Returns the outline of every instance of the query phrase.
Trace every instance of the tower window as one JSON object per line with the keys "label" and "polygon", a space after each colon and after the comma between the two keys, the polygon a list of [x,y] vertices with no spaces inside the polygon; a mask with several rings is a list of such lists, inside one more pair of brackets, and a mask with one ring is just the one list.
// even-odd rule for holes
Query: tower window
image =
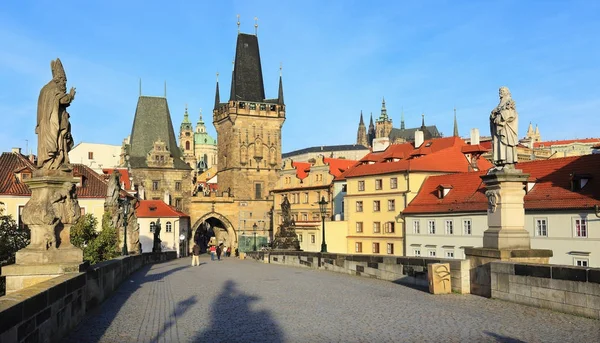
{"label": "tower window", "polygon": [[276,111],[276,105],[270,105],[270,111]]}
{"label": "tower window", "polygon": [[256,110],[256,103],[250,103],[249,108],[251,110]]}
{"label": "tower window", "polygon": [[264,104],[260,104],[260,109],[261,111],[265,111],[266,109],[266,105]]}
{"label": "tower window", "polygon": [[245,107],[245,102],[239,102],[239,107],[240,109],[244,109],[246,106]]}
{"label": "tower window", "polygon": [[185,150],[190,150],[190,143],[191,142],[187,141],[185,143]]}

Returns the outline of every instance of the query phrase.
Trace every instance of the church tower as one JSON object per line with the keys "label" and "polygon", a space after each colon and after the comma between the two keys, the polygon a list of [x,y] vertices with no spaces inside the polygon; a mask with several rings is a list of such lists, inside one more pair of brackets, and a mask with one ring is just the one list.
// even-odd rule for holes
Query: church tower
{"label": "church tower", "polygon": [[194,145],[193,128],[191,123],[189,120],[188,110],[186,105],[184,114],[184,118],[180,126],[180,130],[179,137],[180,148],[183,154],[183,158],[186,163],[191,167],[195,169],[196,159],[194,153]]}
{"label": "church tower", "polygon": [[382,101],[381,113],[379,118],[376,122],[376,138],[389,137],[390,133],[392,130],[392,120],[388,117],[386,108],[385,103],[384,97]]}
{"label": "church tower", "polygon": [[258,41],[257,35],[238,33],[229,102],[221,103],[217,84],[213,122],[217,131],[218,161],[218,185],[220,190],[229,191],[238,200],[264,200],[275,186],[282,163],[281,152],[281,129],[285,119],[282,78],[280,74],[278,99],[266,99],[264,88]]}
{"label": "church tower", "polygon": [[363,120],[363,116],[362,109],[360,115],[360,120],[357,135],[357,139],[356,144],[358,145],[362,145],[368,148],[369,144],[367,137],[367,133],[365,125]]}
{"label": "church tower", "polygon": [[217,165],[217,141],[207,133],[205,122],[203,120],[202,111],[200,110],[199,120],[196,125],[196,129],[194,135],[194,155],[196,156],[198,171],[200,172]]}
{"label": "church tower", "polygon": [[369,127],[367,134],[368,141],[369,145],[367,146],[372,147],[373,143],[373,141],[376,137],[376,133],[374,124],[373,120],[373,116],[371,112],[370,118],[370,122]]}

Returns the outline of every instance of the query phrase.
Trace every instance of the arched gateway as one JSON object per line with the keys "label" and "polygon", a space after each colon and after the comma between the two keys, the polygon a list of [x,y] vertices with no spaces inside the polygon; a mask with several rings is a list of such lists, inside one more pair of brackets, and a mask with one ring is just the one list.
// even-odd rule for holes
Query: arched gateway
{"label": "arched gateway", "polygon": [[217,243],[223,243],[226,247],[231,247],[232,251],[238,247],[238,238],[233,226],[229,220],[224,216],[216,212],[211,212],[204,215],[195,222],[192,229],[192,234],[191,238],[193,243],[197,243],[201,248],[202,251],[205,252],[211,237],[215,237]]}

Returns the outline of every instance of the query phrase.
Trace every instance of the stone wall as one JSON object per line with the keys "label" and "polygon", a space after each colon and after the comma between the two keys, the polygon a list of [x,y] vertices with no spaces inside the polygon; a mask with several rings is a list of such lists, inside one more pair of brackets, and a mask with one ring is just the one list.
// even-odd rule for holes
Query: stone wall
{"label": "stone wall", "polygon": [[427,271],[428,265],[434,263],[450,263],[452,291],[457,293],[466,294],[470,292],[470,280],[469,273],[470,265],[468,260],[415,257],[382,256],[372,255],[352,255],[325,253],[272,251],[270,252],[247,252],[248,257],[267,263],[288,265],[292,266],[326,270],[343,273],[391,281],[397,283],[424,289],[428,288]]}
{"label": "stone wall", "polygon": [[592,268],[556,265],[528,264],[512,262],[490,262],[491,274],[491,297],[499,299],[539,307],[546,308],[562,312],[600,319],[600,268]]}
{"label": "stone wall", "polygon": [[176,252],[165,252],[163,253],[149,253],[118,258],[91,266],[86,272],[66,274],[37,284],[0,298],[0,342],[4,343],[17,342],[57,342],[80,322],[88,311],[93,309],[105,299],[131,274],[146,264],[161,262],[177,258]]}

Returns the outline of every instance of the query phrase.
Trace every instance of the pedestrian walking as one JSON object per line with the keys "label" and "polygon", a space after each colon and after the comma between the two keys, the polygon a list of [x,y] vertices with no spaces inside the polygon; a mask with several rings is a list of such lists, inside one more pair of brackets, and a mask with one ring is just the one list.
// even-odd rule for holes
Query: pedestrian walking
{"label": "pedestrian walking", "polygon": [[226,254],[227,257],[230,257],[231,255],[231,247],[227,247]]}
{"label": "pedestrian walking", "polygon": [[199,262],[200,248],[198,244],[195,244],[192,251],[192,262],[191,266],[199,266]]}
{"label": "pedestrian walking", "polygon": [[211,245],[209,249],[211,256],[211,261],[214,261],[215,259],[216,251],[216,247],[213,245]]}
{"label": "pedestrian walking", "polygon": [[217,258],[220,262],[220,259],[222,251],[221,245],[219,245],[218,247],[217,245],[216,252]]}

